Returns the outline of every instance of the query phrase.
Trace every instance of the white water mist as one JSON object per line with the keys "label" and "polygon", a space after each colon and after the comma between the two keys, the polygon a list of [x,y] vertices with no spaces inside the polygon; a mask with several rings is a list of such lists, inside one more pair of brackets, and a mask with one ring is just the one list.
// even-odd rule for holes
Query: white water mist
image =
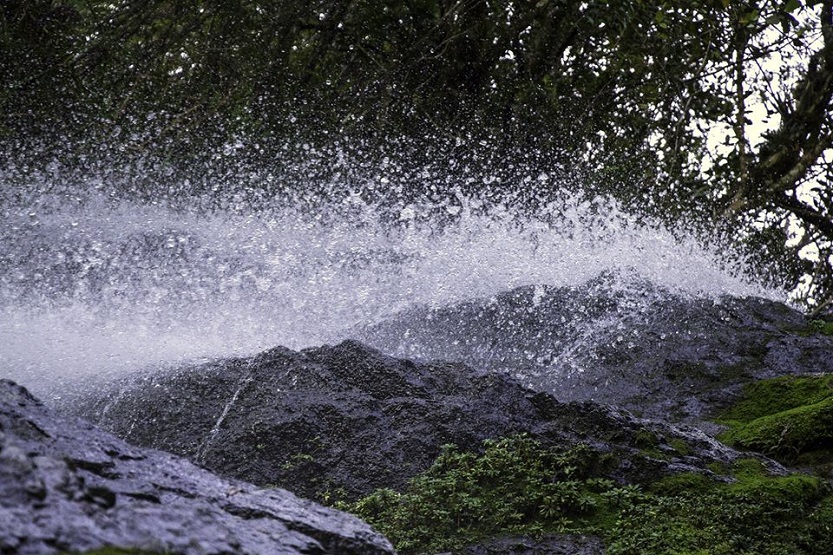
{"label": "white water mist", "polygon": [[67,384],[99,376],[110,378],[140,368],[218,356],[245,355],[278,345],[299,348],[347,339],[351,328],[371,324],[415,305],[442,307],[467,299],[485,297],[523,285],[577,286],[607,271],[625,271],[675,292],[697,296],[772,295],[746,278],[743,268],[732,267],[693,238],[680,240],[660,225],[639,222],[608,199],[563,193],[532,209],[518,206],[510,195],[466,196],[451,183],[449,190],[391,203],[383,181],[346,193],[343,183],[331,184],[333,194],[254,202],[232,202],[224,209],[118,199],[97,192],[79,197],[41,195],[4,207],[0,227],[0,375],[20,382],[41,394],[58,394]]}

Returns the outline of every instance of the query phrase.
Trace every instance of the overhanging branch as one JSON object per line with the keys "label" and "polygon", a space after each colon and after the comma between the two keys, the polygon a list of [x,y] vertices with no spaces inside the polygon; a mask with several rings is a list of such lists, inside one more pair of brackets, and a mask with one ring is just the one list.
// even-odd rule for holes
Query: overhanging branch
{"label": "overhanging branch", "polygon": [[819,18],[824,44],[810,59],[803,77],[793,90],[793,108],[784,112],[780,128],[769,136],[759,149],[756,163],[749,168],[750,183],[747,191],[737,190],[726,212],[730,214],[746,208],[759,208],[774,204],[790,211],[797,210],[796,215],[806,222],[819,226],[828,237],[833,237],[833,226],[829,220],[819,215],[811,216],[806,213],[810,208],[796,199],[785,194],[796,186],[833,142],[833,131],[829,130],[831,103],[833,99],[833,0],[824,0]]}
{"label": "overhanging branch", "polygon": [[793,214],[803,222],[813,227],[829,238],[833,238],[833,219],[829,216],[822,213],[805,204],[795,197],[784,194],[780,194],[774,198],[775,205],[787,210]]}
{"label": "overhanging branch", "polygon": [[806,173],[811,166],[818,160],[821,155],[833,142],[833,132],[828,132],[822,137],[808,150],[799,159],[788,172],[777,179],[768,186],[765,192],[769,194],[784,192],[793,189],[798,182]]}

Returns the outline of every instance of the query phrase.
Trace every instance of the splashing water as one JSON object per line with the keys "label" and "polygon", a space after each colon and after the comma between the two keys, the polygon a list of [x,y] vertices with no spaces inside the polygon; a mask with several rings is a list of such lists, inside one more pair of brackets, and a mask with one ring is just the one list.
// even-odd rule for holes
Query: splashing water
{"label": "splashing water", "polygon": [[462,300],[489,296],[523,285],[580,285],[606,271],[625,270],[664,288],[696,296],[743,295],[773,296],[740,276],[694,239],[680,240],[662,226],[640,223],[609,200],[564,193],[533,210],[517,208],[509,196],[469,197],[458,190],[382,205],[382,190],[366,186],[355,192],[318,196],[314,202],[305,197],[236,205],[222,210],[130,200],[92,193],[79,200],[45,195],[0,207],[0,375],[20,382],[41,394],[58,391],[69,383],[98,376],[110,377],[144,367],[212,357],[250,354],[279,344],[297,349],[346,339],[357,326],[369,325],[413,306],[443,307]]}

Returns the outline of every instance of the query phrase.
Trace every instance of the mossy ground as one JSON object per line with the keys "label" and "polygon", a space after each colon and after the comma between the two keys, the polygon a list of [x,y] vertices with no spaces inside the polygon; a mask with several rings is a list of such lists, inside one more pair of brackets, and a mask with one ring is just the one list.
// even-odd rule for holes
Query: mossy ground
{"label": "mossy ground", "polygon": [[719,422],[727,426],[728,430],[720,436],[721,441],[739,448],[756,451],[773,457],[786,464],[805,466],[824,467],[833,461],[833,375],[790,376],[771,379],[750,384],[745,388],[743,398],[718,418]]}
{"label": "mossy ground", "polygon": [[451,550],[492,537],[517,534],[532,535],[555,532],[590,534],[603,537],[609,554],[727,554],[764,555],[833,553],[833,497],[825,481],[807,475],[769,476],[756,460],[742,461],[727,470],[732,478],[730,483],[694,473],[667,477],[645,487],[618,484],[604,477],[614,460],[583,445],[569,450],[546,447],[525,435],[486,443],[482,454],[464,453],[449,445],[429,470],[411,481],[407,491],[380,490],[352,504],[340,506],[367,520],[390,539],[401,553],[429,553]]}

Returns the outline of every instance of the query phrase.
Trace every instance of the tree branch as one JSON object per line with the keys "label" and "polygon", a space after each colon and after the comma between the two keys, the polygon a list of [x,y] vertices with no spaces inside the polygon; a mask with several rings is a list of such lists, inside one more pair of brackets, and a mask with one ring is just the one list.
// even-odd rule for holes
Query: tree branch
{"label": "tree branch", "polygon": [[[757,161],[749,166],[749,183],[746,191],[738,189],[724,215],[732,214],[742,209],[759,208],[774,204],[789,210],[799,210],[803,215],[809,207],[793,198],[793,202],[786,202],[787,197],[784,193],[796,185],[833,141],[833,131],[822,129],[828,124],[833,96],[833,0],[824,0],[819,18],[824,44],[810,59],[804,76],[793,91],[793,107],[783,113],[781,125],[777,131],[768,135],[759,149]],[[828,229],[829,219],[810,218],[823,228],[825,235],[833,239],[833,228]],[[804,217],[796,213],[803,220],[807,221]]]}
{"label": "tree branch", "polygon": [[775,205],[787,210],[806,224],[818,230],[828,238],[833,238],[833,218],[814,209],[801,201],[794,196],[784,194],[780,194],[773,198]]}
{"label": "tree branch", "polygon": [[815,143],[810,150],[806,151],[790,170],[772,183],[767,187],[765,192],[769,194],[783,192],[793,189],[796,184],[806,173],[812,164],[814,164],[825,150],[833,143],[833,132],[828,132]]}
{"label": "tree branch", "polygon": [[749,35],[743,25],[738,23],[735,33],[735,64],[734,71],[735,75],[736,113],[734,127],[737,143],[738,167],[738,177],[737,190],[732,205],[745,197],[747,193],[749,172],[749,165],[746,134],[746,94],[744,89],[745,75],[745,53],[749,40]]}

